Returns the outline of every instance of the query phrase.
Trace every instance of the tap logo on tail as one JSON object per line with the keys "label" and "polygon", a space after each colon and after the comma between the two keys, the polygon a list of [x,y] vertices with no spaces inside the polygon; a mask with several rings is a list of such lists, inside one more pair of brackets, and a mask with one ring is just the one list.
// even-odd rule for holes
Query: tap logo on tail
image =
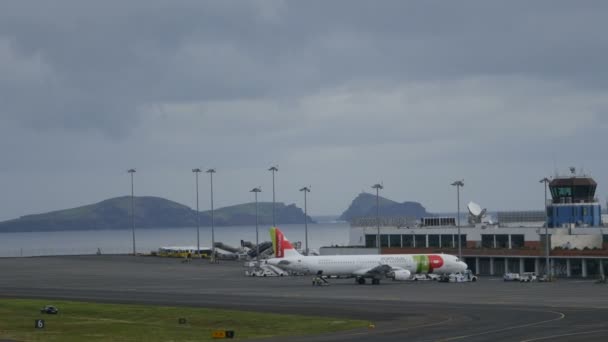
{"label": "tap logo on tail", "polygon": [[284,235],[279,228],[275,227],[270,227],[270,234],[273,245],[273,249],[275,258],[282,258],[286,256],[286,251],[289,257],[289,254],[298,254],[293,247],[290,242],[286,239]]}

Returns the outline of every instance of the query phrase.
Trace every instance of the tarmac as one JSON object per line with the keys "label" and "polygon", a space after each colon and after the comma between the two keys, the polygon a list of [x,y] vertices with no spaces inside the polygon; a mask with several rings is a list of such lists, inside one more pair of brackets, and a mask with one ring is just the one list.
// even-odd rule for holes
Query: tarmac
{"label": "tarmac", "polygon": [[274,340],[305,341],[460,341],[571,341],[575,340],[596,341],[608,341],[608,284],[594,284],[593,280],[561,280],[551,283],[519,283],[503,282],[501,278],[483,277],[476,283],[440,283],[431,281],[401,282],[383,280],[380,285],[356,285],[353,279],[330,279],[330,286],[312,286],[311,277],[245,277],[242,262],[223,262],[211,265],[206,259],[185,263],[178,259],[137,256],[94,255],[20,258],[0,258],[0,298],[37,298],[79,300],[118,303],[133,303],[221,308],[265,312],[362,319],[374,324],[375,328],[322,335],[281,337]]}

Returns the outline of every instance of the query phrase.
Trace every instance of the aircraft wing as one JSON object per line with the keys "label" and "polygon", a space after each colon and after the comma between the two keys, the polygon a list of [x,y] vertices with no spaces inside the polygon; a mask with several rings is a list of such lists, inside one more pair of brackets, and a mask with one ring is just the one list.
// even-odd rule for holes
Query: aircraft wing
{"label": "aircraft wing", "polygon": [[380,264],[371,268],[359,270],[355,272],[354,271],[354,275],[368,277],[379,278],[383,278],[389,276],[393,272],[397,270],[404,270],[399,267],[393,267],[389,265],[384,264]]}

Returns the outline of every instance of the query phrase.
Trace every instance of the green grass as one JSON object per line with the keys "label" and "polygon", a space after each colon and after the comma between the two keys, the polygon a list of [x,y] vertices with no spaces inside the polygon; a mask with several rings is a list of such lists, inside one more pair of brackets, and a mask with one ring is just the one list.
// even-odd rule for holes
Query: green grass
{"label": "green grass", "polygon": [[[35,300],[23,299],[0,299],[0,339],[13,339],[19,341],[210,341],[213,330],[233,330],[237,339],[315,334],[333,332],[365,327],[368,322],[321,317],[273,314],[201,308],[116,304],[104,304],[69,301]],[[59,315],[48,315],[39,313],[43,305],[55,305],[59,310]],[[35,319],[45,319],[45,329],[34,329]],[[188,324],[182,325],[178,324],[178,318],[186,318]]]}

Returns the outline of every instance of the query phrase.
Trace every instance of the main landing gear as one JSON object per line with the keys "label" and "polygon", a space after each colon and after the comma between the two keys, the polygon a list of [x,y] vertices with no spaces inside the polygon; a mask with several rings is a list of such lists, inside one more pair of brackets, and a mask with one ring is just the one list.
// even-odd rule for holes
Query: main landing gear
{"label": "main landing gear", "polygon": [[[356,277],[355,279],[357,284],[362,285],[363,285],[366,283],[366,279],[363,277]],[[372,285],[379,285],[380,283],[380,279],[378,279],[372,278]]]}

